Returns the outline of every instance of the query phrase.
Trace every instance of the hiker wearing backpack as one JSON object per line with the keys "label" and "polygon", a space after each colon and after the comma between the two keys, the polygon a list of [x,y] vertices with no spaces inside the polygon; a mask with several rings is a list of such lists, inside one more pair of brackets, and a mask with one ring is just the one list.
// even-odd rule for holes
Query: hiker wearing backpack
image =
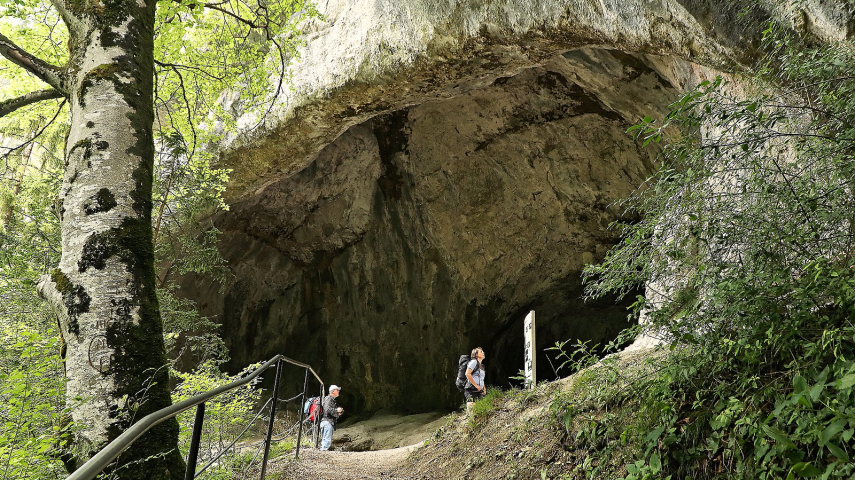
{"label": "hiker wearing backpack", "polygon": [[480,347],[476,347],[471,353],[469,361],[466,366],[465,377],[467,379],[463,390],[466,401],[467,412],[471,409],[474,402],[482,398],[486,395],[485,372],[483,361],[485,357],[484,350]]}
{"label": "hiker wearing backpack", "polygon": [[336,385],[329,386],[329,394],[323,400],[321,405],[322,413],[320,426],[322,438],[321,443],[320,450],[325,451],[330,449],[337,419],[343,414],[343,408],[338,406],[337,401],[341,388]]}

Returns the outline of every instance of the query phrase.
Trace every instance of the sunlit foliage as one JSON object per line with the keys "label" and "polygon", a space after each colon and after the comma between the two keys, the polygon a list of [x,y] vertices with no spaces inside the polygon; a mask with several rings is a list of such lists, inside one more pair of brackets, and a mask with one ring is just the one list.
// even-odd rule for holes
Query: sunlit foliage
{"label": "sunlit foliage", "polygon": [[[643,140],[664,143],[663,165],[647,186],[625,205],[643,217],[637,224],[623,225],[624,239],[602,264],[588,268],[588,294],[594,297],[609,291],[624,292],[646,283],[648,294],[635,305],[648,314],[647,332],[669,342],[672,361],[636,386],[641,412],[615,433],[606,424],[602,433],[637,448],[624,473],[627,479],[680,478],[762,479],[807,477],[852,479],[855,444],[855,322],[855,111],[855,49],[848,41],[819,48],[771,26],[765,33],[763,44],[768,57],[752,74],[739,78],[739,84],[720,79],[705,83],[673,105],[673,112],[660,122],[648,119],[633,129]],[[616,451],[613,443],[602,454]]]}
{"label": "sunlit foliage", "polygon": [[[227,381],[215,366],[228,359],[216,322],[199,314],[194,303],[179,296],[179,279],[190,274],[204,274],[218,281],[227,280],[229,273],[216,245],[220,233],[213,225],[217,214],[227,208],[222,197],[230,172],[214,167],[222,140],[263,128],[277,96],[288,87],[287,67],[302,43],[300,24],[318,14],[311,3],[302,0],[264,1],[223,0],[207,2],[159,1],[155,37],[155,171],[153,222],[158,292],[169,358],[186,369],[202,362],[203,370],[180,375],[188,383],[176,394]],[[60,254],[58,190],[62,180],[65,137],[68,131],[68,105],[62,98],[33,103],[0,118],[0,366],[0,475],[4,478],[56,478],[62,474],[62,456],[68,452],[64,434],[74,427],[67,421],[62,362],[64,351],[53,312],[35,291],[38,278],[57,266]],[[36,0],[0,0],[0,32],[29,52],[54,65],[66,65],[69,53],[69,33],[51,2]],[[0,101],[45,88],[45,84],[0,55]],[[232,403],[248,408],[255,397],[250,391]]]}

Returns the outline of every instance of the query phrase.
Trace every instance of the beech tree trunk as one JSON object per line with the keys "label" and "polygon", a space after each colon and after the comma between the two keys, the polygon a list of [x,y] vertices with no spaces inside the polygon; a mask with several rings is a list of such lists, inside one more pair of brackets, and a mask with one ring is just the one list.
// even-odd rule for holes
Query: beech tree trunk
{"label": "beech tree trunk", "polygon": [[[75,426],[76,467],[142,417],[171,403],[159,308],[156,296],[151,222],[153,159],[153,41],[155,0],[80,0],[68,3],[63,15],[71,33],[71,59],[68,72],[68,93],[71,110],[71,127],[66,146],[66,170],[60,194],[62,254],[58,268],[40,281],[41,292],[57,306],[66,349],[67,396]],[[178,425],[174,419],[159,425],[124,452],[113,470],[119,479],[175,479],[183,477],[183,462],[177,448]]]}

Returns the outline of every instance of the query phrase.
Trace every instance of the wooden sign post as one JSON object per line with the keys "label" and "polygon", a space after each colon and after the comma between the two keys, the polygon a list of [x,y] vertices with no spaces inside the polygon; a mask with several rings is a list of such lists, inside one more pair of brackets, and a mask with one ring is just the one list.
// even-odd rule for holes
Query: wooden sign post
{"label": "wooden sign post", "polygon": [[535,311],[531,310],[525,318],[524,323],[524,370],[526,386],[530,389],[534,388],[536,384],[536,357],[535,318]]}

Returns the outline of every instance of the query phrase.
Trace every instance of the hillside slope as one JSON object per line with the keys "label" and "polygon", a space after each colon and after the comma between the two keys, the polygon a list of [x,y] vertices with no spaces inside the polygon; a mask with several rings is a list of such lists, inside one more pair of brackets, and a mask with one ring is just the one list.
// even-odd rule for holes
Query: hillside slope
{"label": "hillside slope", "polygon": [[[608,438],[600,426],[605,422],[628,422],[633,416],[632,384],[654,370],[664,355],[645,350],[611,357],[592,367],[559,381],[542,384],[532,391],[518,390],[502,391],[494,390],[468,414],[450,416],[446,425],[441,428],[405,461],[402,468],[413,473],[413,478],[436,479],[582,479],[596,466],[602,478],[625,476],[624,455],[632,452],[632,446],[618,438]],[[618,444],[617,455],[588,455],[592,442],[584,442],[588,447],[580,448],[581,441],[599,437],[593,445]]]}
{"label": "hillside slope", "polygon": [[[558,381],[541,384],[534,390],[493,390],[469,412],[453,413],[445,417],[443,425],[421,443],[403,447],[369,451],[342,451],[322,452],[306,448],[297,461],[289,453],[272,461],[272,478],[283,480],[303,478],[334,478],[341,480],[544,479],[582,479],[595,472],[600,476],[592,478],[614,478],[624,476],[626,459],[632,451],[632,444],[602,435],[601,422],[628,422],[634,414],[632,384],[656,369],[663,356],[648,349],[610,357],[594,366]],[[361,427],[360,434],[348,441],[339,437],[336,448],[348,449],[364,443],[367,429]],[[598,449],[606,444],[619,445],[604,455]],[[337,436],[354,436],[354,426]],[[593,435],[601,435],[597,442],[589,442]],[[436,425],[443,420],[435,420],[427,425]],[[587,447],[578,447],[584,440]]]}

